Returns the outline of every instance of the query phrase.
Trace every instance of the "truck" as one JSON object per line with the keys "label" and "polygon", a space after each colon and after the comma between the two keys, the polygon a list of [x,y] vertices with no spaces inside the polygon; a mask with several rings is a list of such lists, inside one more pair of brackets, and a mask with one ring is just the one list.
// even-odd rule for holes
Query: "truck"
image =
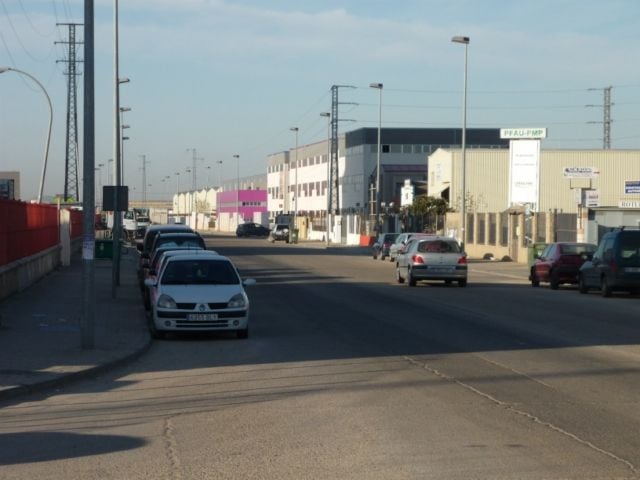
{"label": "truck", "polygon": [[[133,208],[124,212],[122,223],[122,231],[123,239],[132,242],[134,242],[143,238],[147,228],[151,224],[148,208]],[[112,237],[113,225],[113,212],[107,212],[107,229],[109,232],[108,237]]]}

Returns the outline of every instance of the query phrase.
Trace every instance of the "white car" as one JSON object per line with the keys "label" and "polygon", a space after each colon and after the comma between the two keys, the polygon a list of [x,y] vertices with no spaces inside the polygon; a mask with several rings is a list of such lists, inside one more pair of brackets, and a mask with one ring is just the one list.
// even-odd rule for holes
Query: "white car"
{"label": "white car", "polygon": [[148,288],[151,309],[149,323],[150,332],[154,338],[161,338],[168,332],[221,331],[234,331],[239,338],[248,338],[250,303],[243,287],[255,284],[255,280],[251,279],[242,280],[231,260],[214,252],[203,250],[195,250],[189,254],[185,253],[168,257],[157,275],[146,279],[145,284]]}

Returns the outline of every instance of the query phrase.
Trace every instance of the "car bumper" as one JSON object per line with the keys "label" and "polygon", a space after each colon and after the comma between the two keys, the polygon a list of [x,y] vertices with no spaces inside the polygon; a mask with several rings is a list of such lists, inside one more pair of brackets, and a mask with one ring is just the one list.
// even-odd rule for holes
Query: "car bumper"
{"label": "car bumper", "polygon": [[465,265],[448,266],[428,265],[411,265],[411,276],[416,280],[467,280],[467,266]]}
{"label": "car bumper", "polygon": [[[202,314],[199,312],[187,312],[167,310],[158,310],[154,309],[153,316],[153,321],[157,330],[178,332],[179,331],[234,331],[248,328],[249,316],[249,310],[241,310],[218,312],[205,312]],[[190,314],[202,315],[200,318],[193,318]],[[215,314],[215,317],[205,317],[205,315]]]}

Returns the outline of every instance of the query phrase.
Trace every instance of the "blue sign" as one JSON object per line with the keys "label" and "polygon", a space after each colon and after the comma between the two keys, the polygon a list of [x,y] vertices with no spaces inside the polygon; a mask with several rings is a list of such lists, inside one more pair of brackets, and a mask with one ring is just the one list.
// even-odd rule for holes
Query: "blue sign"
{"label": "blue sign", "polygon": [[640,194],[640,181],[625,181],[625,189],[624,193],[627,194]]}

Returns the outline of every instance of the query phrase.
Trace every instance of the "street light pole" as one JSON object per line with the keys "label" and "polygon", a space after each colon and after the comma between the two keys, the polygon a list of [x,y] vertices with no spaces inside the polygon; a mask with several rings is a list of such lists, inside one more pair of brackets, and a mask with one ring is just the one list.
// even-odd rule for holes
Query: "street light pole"
{"label": "street light pole", "polygon": [[322,112],[319,116],[327,118],[328,123],[327,146],[327,187],[326,191],[327,203],[326,226],[326,244],[329,245],[330,244],[330,240],[329,236],[331,228],[330,201],[329,188],[330,181],[331,149],[330,145],[331,129],[331,113],[327,112]]}
{"label": "street light pole", "polygon": [[35,82],[40,88],[44,94],[48,103],[49,111],[48,131],[45,145],[42,170],[41,175],[38,197],[36,202],[41,203],[42,199],[47,163],[52,127],[52,121],[53,117],[52,112],[52,105],[51,100],[44,86],[32,75],[22,70],[11,67],[0,67],[0,74],[8,71],[12,71],[26,76]]}
{"label": "street light pole", "polygon": [[295,133],[295,167],[294,182],[295,186],[294,195],[294,216],[293,229],[297,228],[298,201],[298,171],[299,167],[298,160],[298,137],[299,127],[292,127],[289,129]]}
{"label": "street light pole", "polygon": [[376,232],[380,234],[380,207],[381,197],[380,193],[381,159],[381,132],[382,110],[382,97],[383,83],[371,83],[370,88],[379,89],[379,117],[377,143],[377,156],[376,179],[376,196],[375,200],[376,216]]}
{"label": "street light pole", "polygon": [[223,161],[222,160],[218,160],[217,159],[216,164],[220,165],[218,168],[218,182],[217,187],[220,188],[221,186],[221,166],[223,163]]}
{"label": "street light pole", "polygon": [[240,198],[239,200],[240,184],[240,172],[239,165],[240,165],[239,161],[240,155],[238,154],[234,154],[233,156],[237,161],[237,172],[236,205],[236,226],[240,226],[239,219],[239,206]]}
{"label": "street light pole", "polygon": [[464,70],[463,93],[463,121],[462,128],[461,151],[462,175],[461,181],[462,187],[461,216],[462,215],[461,227],[462,239],[461,245],[463,249],[466,242],[466,145],[467,101],[467,55],[470,38],[465,36],[454,36],[451,41],[455,43],[459,43],[464,45]]}

